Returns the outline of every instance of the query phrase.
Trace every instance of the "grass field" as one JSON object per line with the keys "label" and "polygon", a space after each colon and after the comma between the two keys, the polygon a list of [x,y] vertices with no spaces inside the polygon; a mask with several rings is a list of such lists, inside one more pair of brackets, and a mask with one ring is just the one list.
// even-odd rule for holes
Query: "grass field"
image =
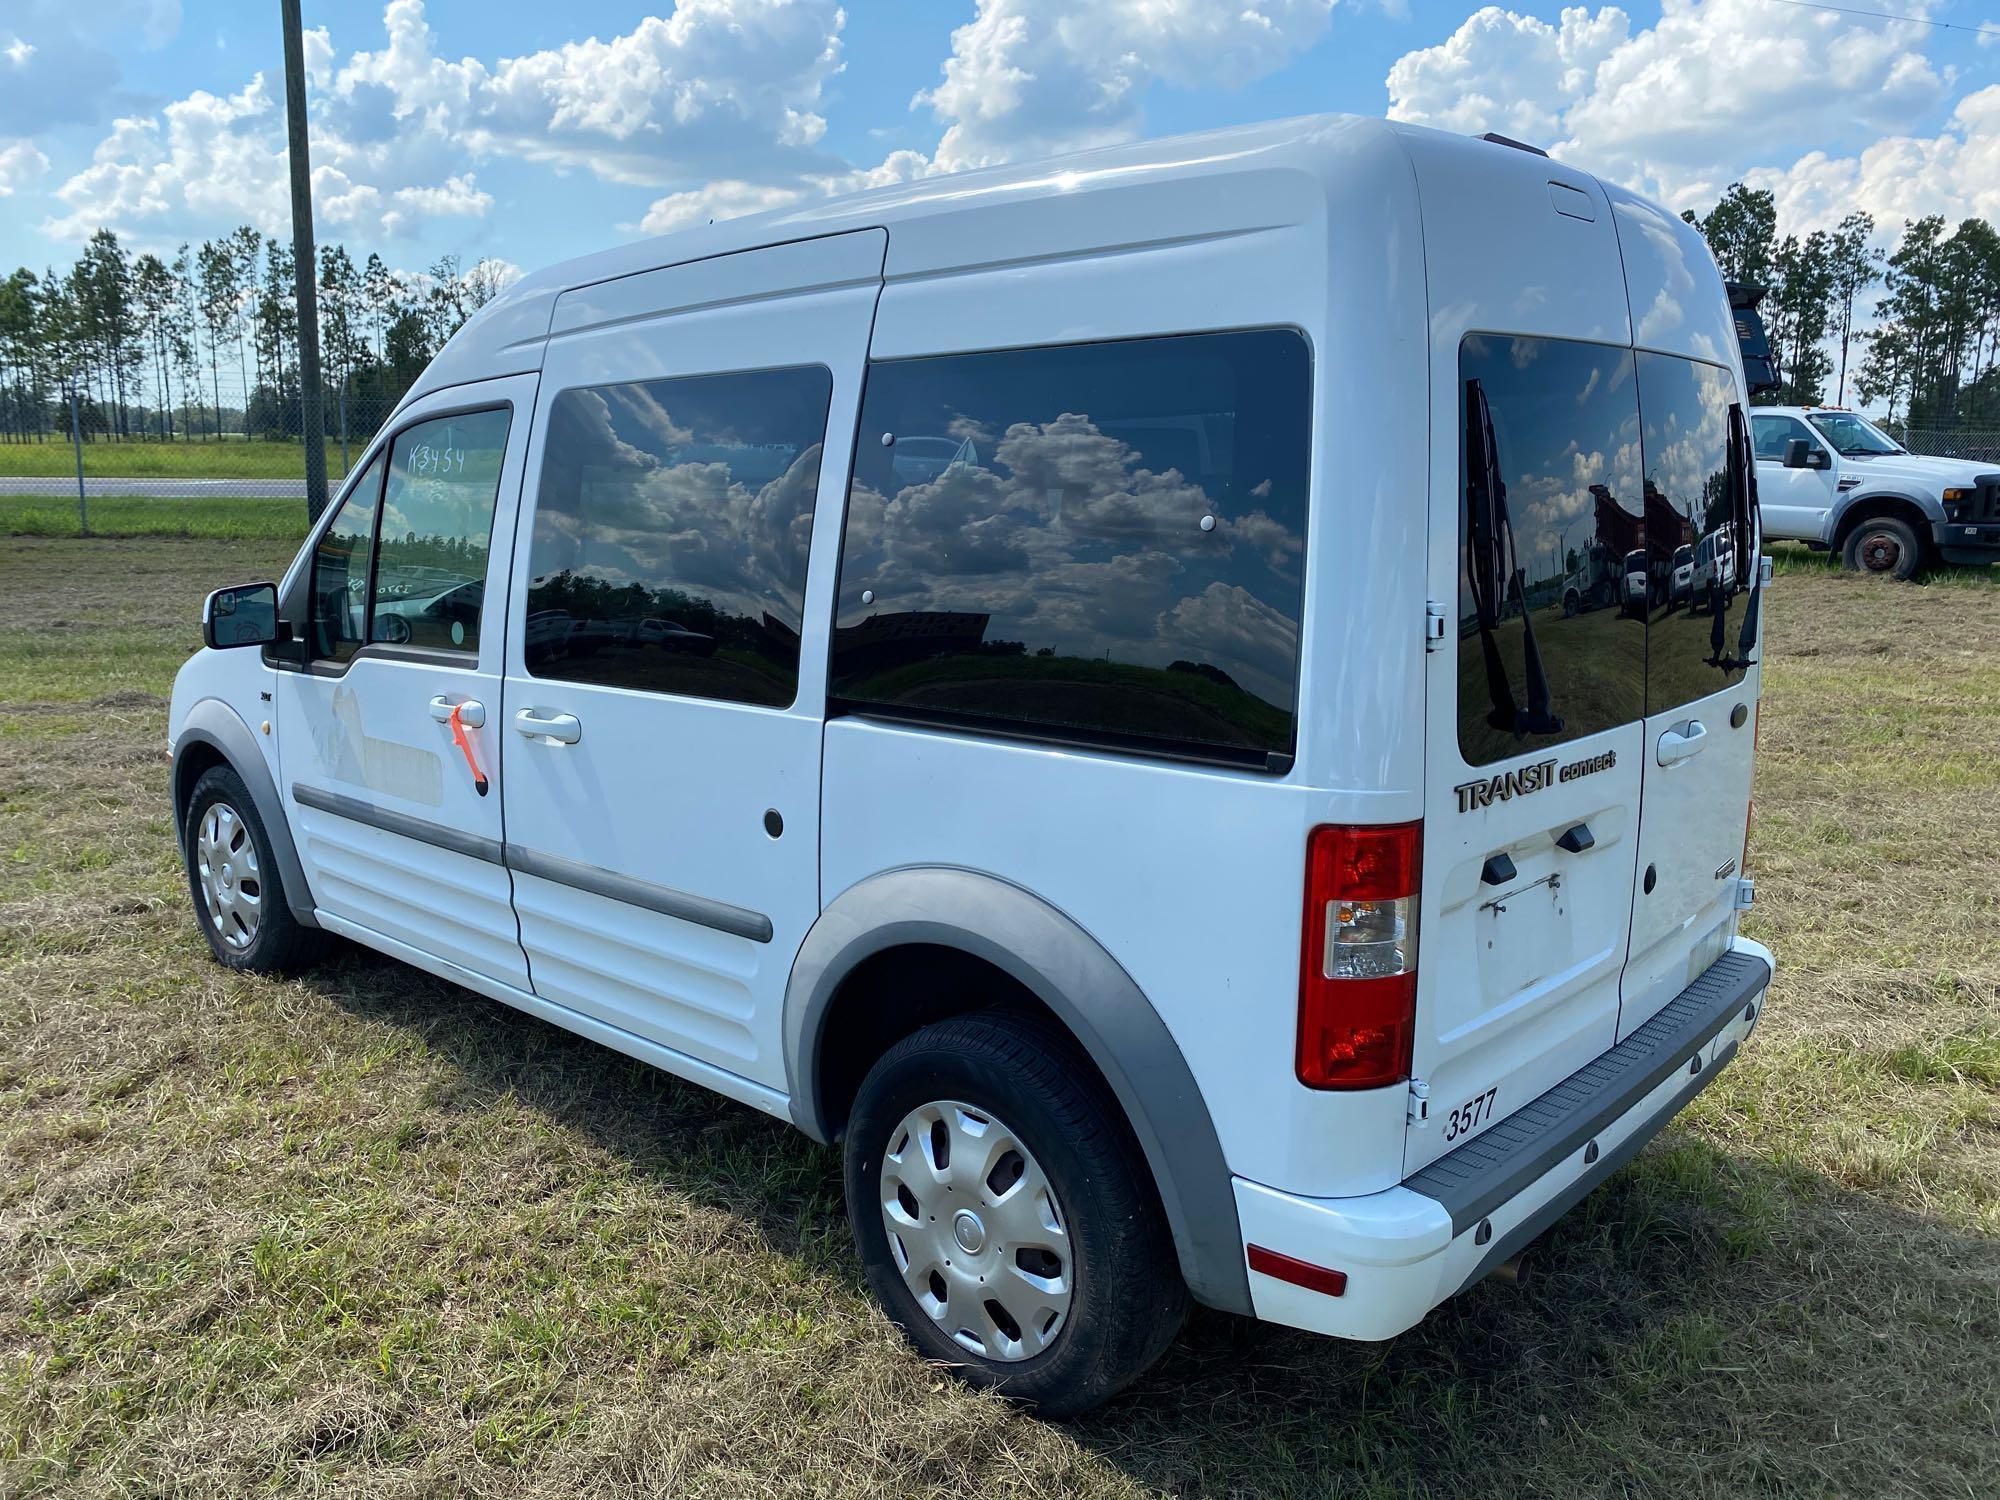
{"label": "grass field", "polygon": [[[87,501],[91,535],[98,538],[174,537],[240,541],[257,540],[299,542],[307,529],[307,510],[302,500],[228,497],[208,498],[96,497]],[[79,535],[79,518],[75,499],[0,496],[0,536],[73,537]]]}
{"label": "grass field", "polygon": [[868,1303],[850,1254],[835,1156],[775,1123],[489,1002],[353,948],[294,982],[236,978],[210,963],[191,921],[164,799],[164,698],[208,587],[278,573],[289,548],[278,541],[13,539],[0,543],[0,1495],[745,1495],[1970,1495],[1991,1493],[2000,1430],[2000,662],[2000,590],[1980,576],[1898,588],[1792,560],[1771,595],[1751,931],[1777,949],[1782,970],[1756,1042],[1676,1126],[1547,1235],[1522,1286],[1481,1285],[1390,1345],[1352,1346],[1200,1314],[1150,1378],[1089,1423],[1058,1428],[958,1387],[908,1354]]}
{"label": "grass field", "polygon": [[[86,476],[151,478],[156,477],[235,479],[302,479],[304,474],[304,444],[295,440],[276,441],[236,436],[217,439],[108,441],[101,438],[83,444]],[[0,441],[0,480],[18,476],[72,478],[75,473],[75,451],[65,436],[61,441],[15,443]],[[343,473],[340,444],[336,438],[325,449],[329,478],[338,478]],[[360,458],[367,439],[357,434],[350,438],[349,460]]]}

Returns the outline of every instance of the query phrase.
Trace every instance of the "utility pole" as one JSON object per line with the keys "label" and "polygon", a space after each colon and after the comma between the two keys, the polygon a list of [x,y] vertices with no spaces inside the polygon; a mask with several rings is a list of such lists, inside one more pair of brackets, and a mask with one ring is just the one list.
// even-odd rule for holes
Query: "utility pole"
{"label": "utility pole", "polygon": [[325,459],[316,296],[316,257],[313,232],[300,0],[280,0],[286,77],[288,137],[299,349],[298,369],[301,391],[301,419],[309,518],[317,521],[328,501]]}

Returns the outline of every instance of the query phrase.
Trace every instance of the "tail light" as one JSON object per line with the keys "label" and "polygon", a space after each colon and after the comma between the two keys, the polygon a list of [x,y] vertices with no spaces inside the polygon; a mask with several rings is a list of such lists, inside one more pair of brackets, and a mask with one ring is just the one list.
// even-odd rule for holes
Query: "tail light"
{"label": "tail light", "polygon": [[1364,1089],[1399,1083],[1409,1076],[1415,1020],[1421,823],[1386,826],[1320,826],[1310,834],[1307,852],[1296,1070],[1302,1084],[1319,1089]]}

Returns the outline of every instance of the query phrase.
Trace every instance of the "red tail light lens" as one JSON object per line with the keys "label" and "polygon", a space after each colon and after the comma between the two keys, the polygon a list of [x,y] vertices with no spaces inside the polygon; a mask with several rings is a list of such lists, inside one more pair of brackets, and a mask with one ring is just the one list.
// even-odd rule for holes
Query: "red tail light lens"
{"label": "red tail light lens", "polygon": [[1399,1083],[1409,1076],[1415,1012],[1421,823],[1384,826],[1322,826],[1312,831],[1308,841],[1296,1069],[1300,1082],[1318,1089],[1364,1089]]}

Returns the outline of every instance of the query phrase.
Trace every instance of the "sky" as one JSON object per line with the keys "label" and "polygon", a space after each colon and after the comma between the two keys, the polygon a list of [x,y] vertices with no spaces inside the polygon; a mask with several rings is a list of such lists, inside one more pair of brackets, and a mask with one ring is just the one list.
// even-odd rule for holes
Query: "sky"
{"label": "sky", "polygon": [[[530,268],[683,225],[905,178],[1112,142],[1321,111],[1383,115],[1471,133],[1496,129],[1681,208],[1705,208],[1734,179],[1774,190],[1784,232],[1826,227],[1859,206],[1890,229],[1921,213],[2000,218],[2000,0],[1830,0],[1964,29],[1871,18],[1777,0],[1668,0],[1663,4],[1468,9],[1396,0],[827,0],[304,0],[318,235],[417,269],[448,253]],[[272,0],[0,0],[0,267],[65,265],[100,224],[137,249],[166,250],[247,224],[288,233],[281,37]]]}

